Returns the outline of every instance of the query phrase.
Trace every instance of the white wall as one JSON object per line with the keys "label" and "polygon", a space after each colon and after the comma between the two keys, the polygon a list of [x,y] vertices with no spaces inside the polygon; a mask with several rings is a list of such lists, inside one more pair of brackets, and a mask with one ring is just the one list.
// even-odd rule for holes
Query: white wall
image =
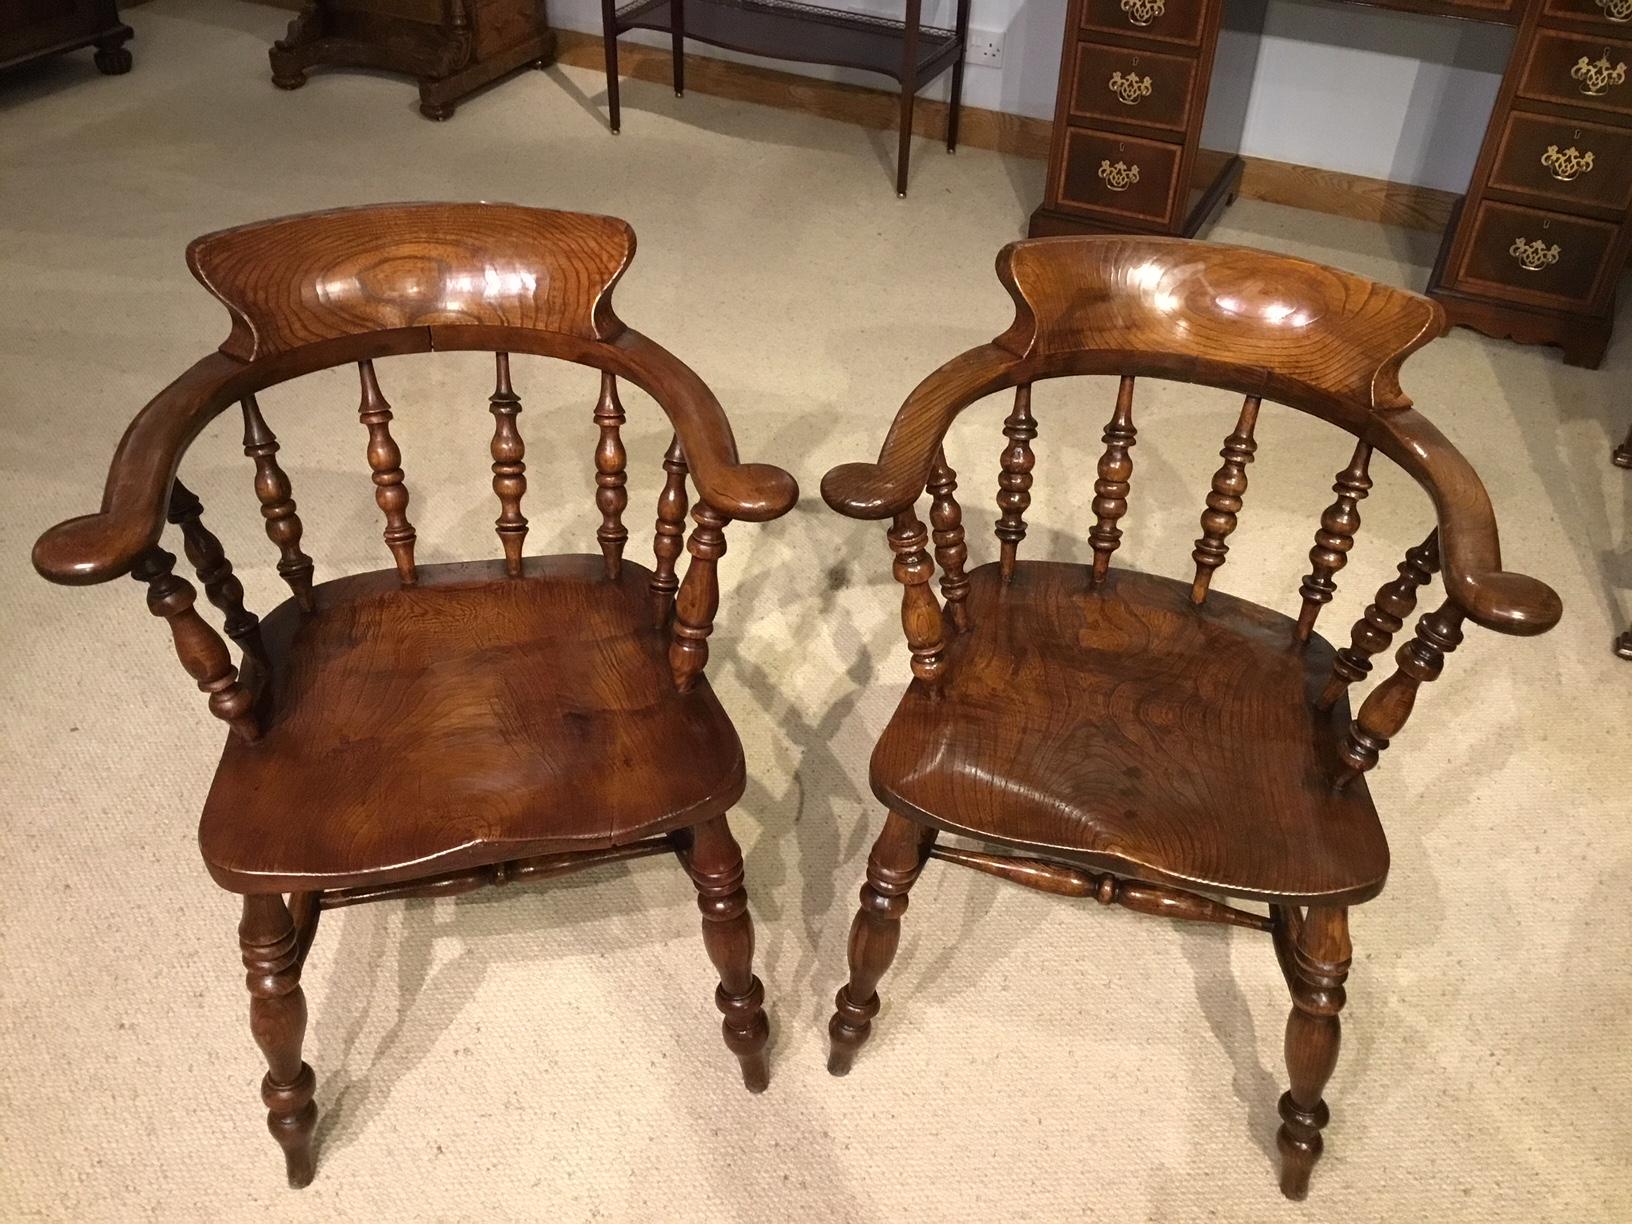
{"label": "white wall", "polygon": [[[1229,99],[1247,93],[1239,149],[1249,155],[1457,191],[1466,186],[1513,38],[1511,29],[1313,0],[1227,0],[1216,68],[1208,134],[1225,147],[1232,142]],[[974,106],[1046,118],[1052,118],[1067,0],[973,0],[972,26],[1005,32],[1005,62],[1000,69],[968,66],[963,99]],[[562,27],[599,33],[599,0],[550,0],[551,21]],[[819,67],[779,64],[784,70],[879,87],[891,85],[885,78]],[[876,0],[821,0],[829,5],[899,15],[903,6]],[[953,0],[927,0],[925,24],[952,25]],[[729,59],[748,59],[693,43],[697,51]],[[945,97],[945,78],[925,96]]]}

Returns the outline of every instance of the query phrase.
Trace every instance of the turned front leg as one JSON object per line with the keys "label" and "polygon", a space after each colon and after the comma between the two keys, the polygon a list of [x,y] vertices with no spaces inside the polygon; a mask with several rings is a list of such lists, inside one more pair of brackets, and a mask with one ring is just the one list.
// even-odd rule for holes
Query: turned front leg
{"label": "turned front leg", "polygon": [[312,1147],[317,1111],[314,1101],[315,1075],[301,1056],[307,1017],[306,1001],[300,983],[302,948],[291,913],[280,894],[245,895],[239,935],[251,1005],[251,1030],[269,1065],[260,1092],[268,1111],[268,1129],[285,1153],[288,1182],[293,1188],[308,1185],[315,1171]]}
{"label": "turned front leg", "polygon": [[764,1007],[764,988],[752,969],[754,934],[747,908],[743,856],[722,815],[692,829],[682,844],[681,858],[698,891],[705,948],[721,979],[715,1001],[723,1016],[722,1027],[725,1044],[739,1060],[746,1088],[757,1094],[768,1085],[768,1064],[765,1052],[769,1029]]}
{"label": "turned front leg", "polygon": [[833,1075],[848,1074],[856,1054],[869,1038],[873,1019],[881,1008],[876,986],[895,958],[900,936],[900,921],[908,905],[908,892],[920,873],[937,832],[891,811],[870,854],[866,882],[861,889],[860,906],[852,925],[848,948],[850,979],[836,994],[836,1009],[829,1026],[831,1046],[828,1068]]}
{"label": "turned front leg", "polygon": [[[1329,1111],[1322,1095],[1338,1058],[1341,1029],[1339,1015],[1345,1001],[1344,985],[1352,956],[1345,908],[1310,907],[1290,947],[1286,969],[1293,1000],[1285,1037],[1285,1055],[1291,1087],[1278,1101],[1282,1123],[1276,1140],[1282,1157],[1281,1190],[1289,1199],[1302,1200],[1307,1194],[1310,1174],[1323,1149],[1322,1130],[1329,1122]],[[1281,921],[1296,923],[1294,911],[1283,911]]]}

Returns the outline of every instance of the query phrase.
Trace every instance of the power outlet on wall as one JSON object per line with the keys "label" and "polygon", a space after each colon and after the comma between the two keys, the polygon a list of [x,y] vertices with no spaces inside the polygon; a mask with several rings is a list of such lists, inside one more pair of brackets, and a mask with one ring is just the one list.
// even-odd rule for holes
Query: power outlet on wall
{"label": "power outlet on wall", "polygon": [[1003,62],[1004,37],[1003,32],[970,28],[968,34],[965,57],[966,63],[995,68],[1001,67]]}

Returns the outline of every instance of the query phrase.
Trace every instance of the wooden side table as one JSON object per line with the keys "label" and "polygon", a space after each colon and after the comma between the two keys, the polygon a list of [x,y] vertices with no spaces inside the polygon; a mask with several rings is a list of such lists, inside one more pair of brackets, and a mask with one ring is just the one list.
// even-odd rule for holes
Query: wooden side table
{"label": "wooden side table", "polygon": [[527,65],[543,67],[554,58],[555,36],[546,23],[542,0],[310,0],[269,53],[273,82],[278,88],[294,90],[305,83],[308,69],[321,65],[365,67],[411,75],[419,79],[421,114],[438,121],[451,116],[458,101],[499,78]]}
{"label": "wooden side table", "polygon": [[0,0],[0,71],[60,53],[94,45],[96,68],[105,75],[120,75],[132,68],[132,55],[124,44],[135,35],[131,28],[120,21],[114,0],[59,0],[51,4],[30,3],[25,0]]}
{"label": "wooden side table", "polygon": [[[1618,466],[1625,469],[1632,469],[1632,428],[1629,428],[1627,436],[1612,452],[1612,461]],[[1629,627],[1616,638],[1613,647],[1615,654],[1621,658],[1632,661],[1632,627]]]}

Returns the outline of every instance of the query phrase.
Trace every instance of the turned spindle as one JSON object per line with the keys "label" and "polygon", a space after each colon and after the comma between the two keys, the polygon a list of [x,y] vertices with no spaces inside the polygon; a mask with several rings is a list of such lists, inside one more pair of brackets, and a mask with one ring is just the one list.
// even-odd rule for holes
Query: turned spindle
{"label": "turned spindle", "polygon": [[1118,522],[1127,512],[1132,470],[1131,449],[1136,443],[1137,431],[1132,420],[1132,407],[1135,379],[1124,375],[1120,381],[1115,409],[1101,436],[1105,450],[1099,461],[1091,508],[1097,519],[1089,534],[1090,545],[1094,553],[1092,579],[1094,586],[1103,583],[1108,573],[1111,556],[1119,546],[1122,535]]}
{"label": "turned spindle", "polygon": [[999,492],[996,500],[1000,514],[994,531],[1000,543],[1000,575],[1005,582],[1012,578],[1016,564],[1018,548],[1027,531],[1024,515],[1031,503],[1032,471],[1036,461],[1031,446],[1039,431],[1031,412],[1031,385],[1027,383],[1016,387],[1014,408],[1004,422],[1002,432],[1009,441],[1000,458]]}
{"label": "turned spindle", "polygon": [[489,410],[496,421],[490,447],[493,491],[499,500],[501,511],[495,522],[495,529],[504,551],[507,574],[515,578],[523,574],[522,551],[529,523],[521,510],[521,501],[526,491],[525,446],[516,423],[522,405],[512,386],[508,352],[495,353],[496,369],[496,385],[489,401]]}
{"label": "turned spindle", "polygon": [[896,515],[886,537],[894,554],[893,575],[903,588],[901,618],[912,659],[911,668],[917,679],[933,683],[944,668],[944,640],[941,610],[930,585],[935,567],[926,549],[929,534],[910,506]]}
{"label": "turned spindle", "polygon": [[267,425],[254,396],[248,396],[241,403],[244,426],[243,453],[253,461],[255,470],[254,486],[268,538],[279,550],[278,573],[288,584],[300,608],[309,613],[315,607],[312,589],[314,566],[312,560],[300,548],[303,526],[297,514],[290,481],[275,458],[280,448],[276,437]]}
{"label": "turned spindle", "polygon": [[1235,429],[1225,440],[1220,453],[1223,462],[1215,474],[1201,519],[1202,537],[1196,540],[1192,556],[1196,569],[1191,595],[1192,602],[1199,605],[1205,601],[1213,572],[1225,562],[1228,551],[1227,538],[1236,528],[1247,484],[1246,467],[1253,459],[1256,449],[1253,433],[1261,402],[1258,396],[1247,396],[1244,401]]}
{"label": "turned spindle", "polygon": [[1350,644],[1336,651],[1330,678],[1316,703],[1318,709],[1330,709],[1350,685],[1365,679],[1372,669],[1372,657],[1386,650],[1416,606],[1419,591],[1430,582],[1439,568],[1437,529],[1430,532],[1421,544],[1408,550],[1403,561],[1397,567],[1397,577],[1380,588],[1373,603],[1367,606],[1352,630]]}
{"label": "turned spindle", "polygon": [[660,628],[667,624],[672,613],[679,584],[676,568],[678,557],[684,549],[685,522],[688,506],[686,483],[688,471],[678,435],[672,438],[662,463],[666,476],[658,501],[653,547],[655,566],[649,586],[653,602],[655,623]]}
{"label": "turned spindle", "polygon": [[691,559],[676,599],[669,658],[675,685],[680,692],[690,692],[705,667],[709,652],[708,641],[719,602],[717,563],[726,550],[724,527],[730,522],[729,517],[700,500],[691,514],[695,525],[687,546]]}
{"label": "turned spindle", "polygon": [[142,555],[134,565],[130,576],[147,586],[146,602],[151,613],[167,621],[179,661],[207,695],[210,711],[243,739],[252,743],[260,737],[260,730],[253,716],[253,696],[238,680],[238,673],[225,642],[196,612],[196,591],[192,584],[173,573],[176,556],[155,545]]}
{"label": "turned spindle", "polygon": [[1367,472],[1372,449],[1369,444],[1361,442],[1356,445],[1350,464],[1336,475],[1333,489],[1336,499],[1324,512],[1309,555],[1312,569],[1300,586],[1302,604],[1295,633],[1296,641],[1307,641],[1322,607],[1333,599],[1335,592],[1335,575],[1345,564],[1361,522],[1357,504],[1366,497],[1373,483]]}
{"label": "turned spindle", "polygon": [[965,601],[972,583],[964,571],[968,553],[962,521],[961,508],[955,497],[956,473],[945,460],[944,451],[938,451],[926,488],[932,499],[930,518],[935,560],[942,572],[940,584],[947,612],[955,632],[968,629],[968,615]]}
{"label": "turned spindle", "polygon": [[400,451],[388,429],[393,413],[379,386],[371,359],[359,363],[361,386],[359,418],[368,430],[367,456],[376,490],[376,500],[388,523],[382,535],[394,558],[402,583],[412,585],[416,580],[414,557],[415,531],[406,515],[409,495],[404,483]]}
{"label": "turned spindle", "polygon": [[1340,787],[1374,767],[1394,736],[1403,728],[1413,709],[1421,685],[1436,680],[1442,672],[1445,657],[1462,642],[1463,611],[1448,600],[1419,619],[1414,638],[1404,643],[1396,653],[1397,670],[1370,692],[1351,723],[1346,741],[1338,749],[1343,764],[1338,781]]}
{"label": "turned spindle", "polygon": [[244,607],[244,588],[235,574],[220,541],[202,522],[203,506],[196,496],[178,479],[173,482],[167,516],[170,523],[180,526],[184,539],[184,551],[204,588],[207,600],[223,613],[225,632],[244,650],[258,649],[259,618]]}
{"label": "turned spindle", "polygon": [[595,453],[596,481],[596,504],[602,516],[602,523],[597,532],[597,538],[603,553],[606,576],[615,580],[620,574],[622,552],[629,533],[620,519],[628,503],[625,449],[621,439],[620,429],[626,418],[617,393],[615,376],[602,372],[601,391],[592,417],[600,433]]}

